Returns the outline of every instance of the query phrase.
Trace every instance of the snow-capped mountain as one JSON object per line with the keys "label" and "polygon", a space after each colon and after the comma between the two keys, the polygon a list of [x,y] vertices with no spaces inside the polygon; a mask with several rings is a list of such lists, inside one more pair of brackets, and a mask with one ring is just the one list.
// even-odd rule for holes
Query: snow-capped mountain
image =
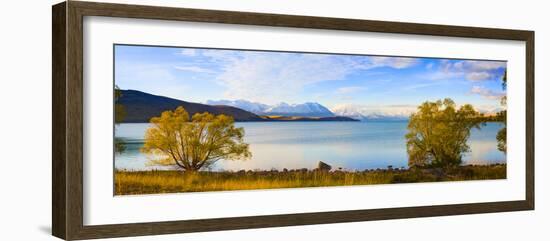
{"label": "snow-capped mountain", "polygon": [[[356,119],[363,120],[405,120],[409,118],[411,114],[415,113],[417,110],[417,106],[411,105],[397,105],[379,106],[357,105],[347,104],[333,107],[331,110],[335,115],[349,117]],[[504,109],[500,106],[482,105],[482,106],[473,107],[481,113],[487,115],[493,115]]]}
{"label": "snow-capped mountain", "polygon": [[278,104],[270,107],[271,108],[266,109],[264,113],[271,115],[295,116],[318,117],[330,117],[335,115],[327,108],[318,103],[308,102],[301,104],[290,104],[283,102]]}
{"label": "snow-capped mountain", "polygon": [[265,110],[271,107],[268,105],[263,104],[255,102],[253,102],[245,100],[209,100],[204,104],[213,105],[224,105],[236,107],[257,114],[265,112]]}
{"label": "snow-capped mountain", "polygon": [[505,109],[504,108],[500,106],[484,105],[480,105],[482,106],[474,106],[474,110],[475,109],[482,114],[488,115],[492,115],[496,114],[501,111]]}
{"label": "snow-capped mountain", "polygon": [[416,106],[402,105],[381,106],[377,106],[355,105],[348,104],[346,105],[341,105],[331,108],[331,111],[335,114],[339,116],[344,116],[362,120],[404,120],[408,119],[410,115],[416,111]]}
{"label": "snow-capped mountain", "polygon": [[309,102],[301,104],[289,104],[284,102],[274,105],[268,105],[260,103],[243,100],[209,100],[204,104],[213,105],[224,105],[236,107],[244,110],[252,112],[259,115],[271,115],[292,116],[315,117],[330,117],[335,116],[329,109],[318,103]]}

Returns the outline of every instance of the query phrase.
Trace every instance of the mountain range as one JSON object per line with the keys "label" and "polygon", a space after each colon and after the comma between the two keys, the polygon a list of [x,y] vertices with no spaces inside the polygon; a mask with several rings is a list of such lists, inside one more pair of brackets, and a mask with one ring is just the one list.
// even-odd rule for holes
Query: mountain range
{"label": "mountain range", "polygon": [[[417,111],[417,105],[397,105],[375,106],[363,105],[345,104],[333,107],[330,109],[336,116],[344,116],[365,121],[393,121],[408,120],[411,115]],[[495,115],[502,110],[502,107],[484,106],[477,106],[476,110],[487,116]]]}
{"label": "mountain range", "polygon": [[390,121],[407,120],[411,114],[415,112],[417,107],[415,106],[403,105],[385,106],[381,107],[377,106],[350,105],[339,105],[331,109],[336,115],[349,117],[360,120],[369,121],[383,120],[385,121],[389,120]]}
{"label": "mountain range", "polygon": [[[237,121],[357,121],[349,117],[336,116],[325,107],[316,103],[308,103],[296,105],[291,105],[283,103],[276,106],[269,106],[246,101],[241,101],[241,108],[237,107],[231,102],[206,102],[209,104],[204,104],[184,101],[167,97],[155,95],[135,90],[121,90],[121,95],[117,101],[117,104],[122,104],[126,113],[123,123],[147,123],[152,117],[159,116],[163,111],[176,109],[179,106],[183,106],[190,115],[197,113],[208,112],[216,115],[223,114],[231,116]],[[246,109],[259,113],[257,114]]]}
{"label": "mountain range", "polygon": [[236,121],[262,121],[263,119],[259,116],[250,112],[231,106],[214,106],[197,103],[183,101],[167,97],[154,95],[136,90],[121,90],[121,96],[116,103],[123,105],[126,113],[123,122],[130,123],[147,123],[152,117],[159,116],[163,111],[176,109],[179,106],[183,106],[190,115],[197,113],[208,112],[216,115],[221,114],[231,115]]}
{"label": "mountain range", "polygon": [[273,105],[269,105],[261,103],[244,100],[208,100],[205,104],[214,105],[223,105],[236,107],[262,116],[292,116],[315,117],[347,117],[359,120],[371,121],[382,120],[407,120],[412,113],[416,110],[416,106],[399,105],[379,107],[356,105],[339,105],[330,109],[318,103],[312,102],[308,102],[301,104],[290,104],[283,102]]}
{"label": "mountain range", "polygon": [[279,103],[275,105],[270,105],[244,100],[208,100],[205,104],[212,105],[223,105],[236,107],[259,115],[280,116],[291,116],[314,117],[333,117],[336,115],[329,110],[329,109],[318,103],[311,102],[307,102],[302,104],[290,104],[283,102]]}

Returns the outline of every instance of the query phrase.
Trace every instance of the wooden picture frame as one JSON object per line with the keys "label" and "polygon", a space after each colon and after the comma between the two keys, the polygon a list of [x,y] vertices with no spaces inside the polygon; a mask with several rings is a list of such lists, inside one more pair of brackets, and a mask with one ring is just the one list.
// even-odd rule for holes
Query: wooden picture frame
{"label": "wooden picture frame", "polygon": [[[423,24],[300,16],[175,8],[71,1],[68,1],[53,6],[52,27],[52,61],[53,102],[52,169],[52,232],[54,236],[68,240],[195,232],[333,223],[453,215],[529,210],[534,210],[534,32],[530,31]],[[243,217],[139,223],[88,226],[83,224],[83,61],[83,16],[97,16],[219,23],[356,31],[457,37],[487,39],[524,41],[526,45],[526,113],[525,200],[465,204],[357,210]]]}

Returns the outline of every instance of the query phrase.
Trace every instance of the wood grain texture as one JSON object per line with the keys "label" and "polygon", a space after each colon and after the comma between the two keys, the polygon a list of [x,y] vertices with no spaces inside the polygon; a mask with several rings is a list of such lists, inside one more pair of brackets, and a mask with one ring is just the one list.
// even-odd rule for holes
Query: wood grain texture
{"label": "wood grain texture", "polygon": [[65,140],[66,128],[65,116],[66,112],[66,101],[65,97],[66,89],[66,73],[65,69],[66,63],[66,23],[65,19],[66,3],[60,3],[52,7],[52,106],[52,196],[52,234],[57,237],[66,238],[66,200],[67,196],[66,187],[66,160],[65,156],[66,144]]}
{"label": "wood grain texture", "polygon": [[66,94],[67,104],[66,114],[67,122],[66,138],[67,144],[66,155],[67,161],[66,166],[67,170],[67,194],[69,198],[67,200],[67,239],[76,239],[83,228],[83,106],[83,23],[83,16],[78,6],[69,1],[67,7],[67,90]]}
{"label": "wood grain texture", "polygon": [[357,210],[330,212],[307,213],[278,215],[226,218],[182,221],[124,224],[89,226],[85,226],[78,238],[88,239],[97,238],[136,236],[181,233],[259,228],[334,223],[380,220],[456,215],[528,210],[529,208],[528,204],[523,201],[512,201],[510,202],[504,202],[450,205],[415,207],[363,210]]}
{"label": "wood grain texture", "polygon": [[529,35],[531,31],[488,28],[426,24],[365,20],[322,17],[289,15],[243,12],[210,10],[177,8],[152,6],[100,3],[90,2],[71,2],[75,5],[82,9],[83,14],[89,16],[100,16],[134,18],[148,19],[171,20],[202,22],[267,26],[290,27],[336,30],[358,31],[405,34],[441,36],[481,38],[516,40],[525,40]]}
{"label": "wood grain texture", "polygon": [[525,159],[526,165],[526,201],[529,205],[531,210],[535,208],[535,156],[535,82],[534,78],[535,68],[535,32],[530,32],[525,40],[526,42],[526,118],[526,155]]}
{"label": "wood grain texture", "polygon": [[[426,24],[406,23],[332,18],[205,10],[102,3],[70,1],[53,6],[52,76],[53,94],[52,175],[52,229],[55,236],[68,240],[193,232],[285,226],[421,217],[530,210],[534,209],[534,32],[530,31]],[[513,40],[526,41],[526,93],[527,99],[526,124],[526,200],[515,200],[500,202],[448,205],[326,212],[260,216],[127,224],[83,226],[83,58],[83,16],[100,16],[218,23],[339,30],[475,38]]]}

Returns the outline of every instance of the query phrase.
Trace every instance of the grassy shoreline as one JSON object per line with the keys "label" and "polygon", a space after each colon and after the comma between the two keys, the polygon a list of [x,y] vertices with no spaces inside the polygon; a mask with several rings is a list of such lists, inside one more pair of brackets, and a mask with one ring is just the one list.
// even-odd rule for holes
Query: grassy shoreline
{"label": "grassy shoreline", "polygon": [[306,169],[285,171],[249,171],[227,172],[208,172],[186,173],[179,171],[164,171],[160,170],[148,171],[115,171],[115,195],[124,195],[193,192],[240,190],[287,188],[335,186],[384,184],[453,181],[480,180],[506,179],[506,164],[493,164],[491,165],[474,165],[462,166],[448,170],[438,169],[383,169],[359,171],[355,172],[337,171],[326,172]]}

